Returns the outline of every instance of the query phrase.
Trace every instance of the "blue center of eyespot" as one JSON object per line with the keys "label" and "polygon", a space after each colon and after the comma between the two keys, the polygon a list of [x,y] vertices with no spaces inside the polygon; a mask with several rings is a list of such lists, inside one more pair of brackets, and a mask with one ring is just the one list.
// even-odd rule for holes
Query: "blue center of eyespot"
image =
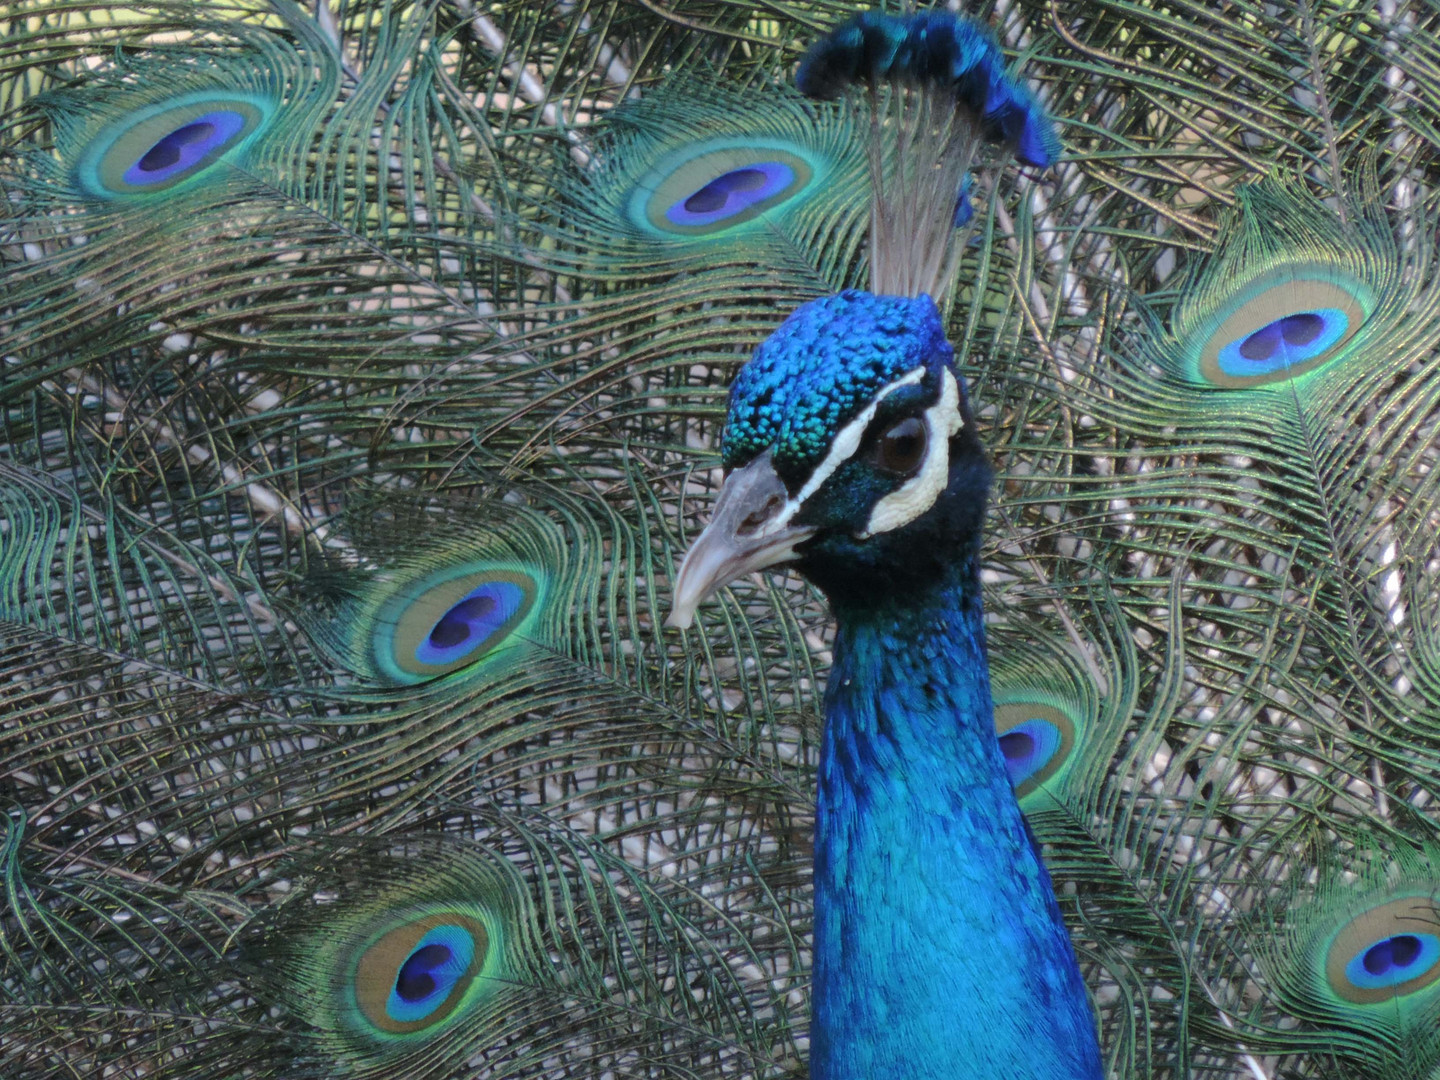
{"label": "blue center of eyespot", "polygon": [[432,995],[440,988],[441,980],[436,973],[453,959],[453,952],[448,946],[441,944],[430,944],[413,952],[402,965],[395,984],[395,992],[402,1001],[408,1004],[419,1002]]}
{"label": "blue center of eyespot", "polygon": [[1030,718],[1009,729],[998,739],[1012,785],[1018,787],[1047,766],[1063,743],[1062,734],[1053,723],[1041,718]]}
{"label": "blue center of eyespot", "polygon": [[1014,762],[1024,762],[1033,756],[1035,748],[1035,741],[1032,735],[1027,732],[1018,730],[1013,730],[999,737],[1001,749],[1007,763]]}
{"label": "blue center of eyespot", "polygon": [[163,136],[123,174],[124,183],[134,186],[143,186],[161,183],[193,167],[222,148],[244,128],[246,121],[242,114],[229,110],[217,110],[201,116]]}
{"label": "blue center of eyespot", "polygon": [[1224,346],[1217,355],[1218,367],[1227,375],[1238,377],[1264,375],[1303,363],[1323,353],[1334,345],[1349,329],[1349,316],[1339,308],[1324,308],[1311,311],[1295,313],[1273,321],[1245,336]]}
{"label": "blue center of eyespot", "polygon": [[710,225],[736,215],[784,190],[795,181],[795,171],[789,166],[779,162],[759,162],[722,174],[688,196],[669,207],[664,216],[672,223],[684,226]]}
{"label": "blue center of eyespot", "polygon": [[1346,976],[1354,986],[1364,989],[1375,989],[1399,985],[1419,977],[1440,962],[1440,938],[1432,934],[1406,934],[1392,935],[1371,945],[1349,961],[1345,969]]}
{"label": "blue center of eyespot", "polygon": [[1399,969],[1409,969],[1420,956],[1422,947],[1418,938],[1410,934],[1393,936],[1367,950],[1362,957],[1362,963],[1368,973],[1374,976],[1380,976]]}
{"label": "blue center of eyespot", "polygon": [[386,1014],[395,1022],[406,1023],[421,1020],[430,1015],[446,1001],[460,979],[470,968],[475,952],[474,940],[467,930],[455,926],[437,926],[428,931],[419,941],[401,965],[385,1006]]}
{"label": "blue center of eyespot", "polygon": [[438,621],[416,649],[415,658],[418,663],[446,666],[483,647],[500,631],[522,606],[525,600],[525,593],[519,585],[509,582],[489,582],[474,589],[449,609]]}

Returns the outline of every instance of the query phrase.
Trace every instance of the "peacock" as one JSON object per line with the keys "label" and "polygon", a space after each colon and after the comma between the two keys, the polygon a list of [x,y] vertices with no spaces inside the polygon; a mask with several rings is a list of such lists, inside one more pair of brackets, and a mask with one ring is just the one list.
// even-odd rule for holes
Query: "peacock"
{"label": "peacock", "polygon": [[[1288,1080],[1440,1077],[1440,709],[1439,244],[1440,13],[1427,3],[1000,0],[955,14],[831,3],[403,0],[161,0],[130,6],[2,0],[0,51],[0,1076],[9,1077],[330,1078],[1054,1075]],[[775,542],[726,561],[726,532]]]}
{"label": "peacock", "polygon": [[675,581],[673,626],[689,626],[698,602],[737,575],[790,561],[827,596],[837,620],[818,765],[813,882],[811,1078],[1100,1077],[1100,1057],[1082,982],[1046,872],[1025,828],[995,730],[989,691],[978,555],[991,475],[933,296],[948,294],[954,261],[948,246],[976,143],[985,132],[1014,144],[1020,160],[1048,166],[1054,153],[1051,124],[1022,85],[1006,78],[1001,51],[973,25],[945,12],[899,17],[871,12],[844,23],[805,54],[795,81],[804,93],[826,94],[855,80],[870,84],[871,108],[872,197],[868,291],[852,289],[802,305],[760,345],[731,385],[721,443],[726,476],[710,523],[689,549]]}

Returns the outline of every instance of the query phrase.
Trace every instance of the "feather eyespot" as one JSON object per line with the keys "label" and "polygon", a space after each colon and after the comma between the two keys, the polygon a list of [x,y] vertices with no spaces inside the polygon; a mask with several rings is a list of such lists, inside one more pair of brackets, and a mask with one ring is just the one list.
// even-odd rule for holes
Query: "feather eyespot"
{"label": "feather eyespot", "polygon": [[489,947],[489,935],[483,923],[464,912],[453,911],[434,913],[388,931],[358,957],[355,973],[355,1000],[361,1014],[379,1030],[391,1034],[408,1034],[430,1028],[446,1019],[465,999],[472,982],[485,968]]}
{"label": "feather eyespot", "polygon": [[218,110],[206,114],[162,136],[124,175],[125,182],[138,186],[158,183],[193,166],[207,155],[220,150],[245,126],[245,116],[232,110]]}
{"label": "feather eyespot", "polygon": [[77,161],[79,183],[91,194],[103,198],[156,193],[175,188],[200,175],[250,141],[266,123],[275,104],[259,97],[249,99],[218,91],[190,94],[149,106],[110,125],[93,139]]}
{"label": "feather eyespot", "polygon": [[316,862],[292,866],[288,872],[297,886],[250,927],[244,946],[255,966],[257,989],[305,1026],[312,1052],[325,1063],[305,1075],[340,1077],[414,1077],[447,1075],[503,1036],[506,1020],[514,1015],[516,989],[542,980],[549,966],[538,948],[535,917],[525,880],[503,855],[441,836],[414,835],[385,843],[361,842],[322,849]]}
{"label": "feather eyespot", "polygon": [[1013,701],[997,705],[995,711],[996,732],[1007,771],[1018,798],[1023,798],[1035,791],[1059,772],[1074,753],[1076,742],[1076,726],[1069,716],[1051,704],[1040,702]]}
{"label": "feather eyespot", "polygon": [[778,162],[759,162],[721,174],[688,196],[671,205],[665,212],[666,219],[675,226],[706,226],[738,217],[751,208],[794,185],[796,172],[787,163]]}
{"label": "feather eyespot", "polygon": [[1233,389],[1252,388],[1295,378],[1326,365],[1345,354],[1375,308],[1375,296],[1362,282],[1323,268],[1291,267],[1283,267],[1259,278],[1241,290],[1228,306],[1213,313],[1207,326],[1194,338],[1196,373],[1201,381],[1217,387]]}
{"label": "feather eyespot", "polygon": [[1325,954],[1325,977],[1332,990],[1342,999],[1358,1004],[1376,1004],[1414,993],[1440,980],[1440,913],[1430,896],[1416,896],[1384,902],[1354,917],[1337,932]]}
{"label": "feather eyespot", "polygon": [[816,177],[816,165],[786,147],[726,141],[674,153],[656,165],[641,181],[630,206],[632,215],[643,220],[650,228],[666,233],[696,236],[719,233],[753,220],[803,192]]}
{"label": "feather eyespot", "polygon": [[882,434],[875,444],[872,453],[872,462],[886,472],[894,475],[907,477],[915,474],[924,462],[928,445],[928,433],[924,421],[917,417],[908,417],[893,425]]}
{"label": "feather eyespot", "polygon": [[1216,359],[1219,368],[1225,375],[1237,378],[1261,376],[1297,367],[1322,354],[1344,336],[1351,323],[1350,315],[1338,308],[1325,308],[1320,310],[1296,312],[1274,320],[1239,339],[1230,342],[1219,350]]}
{"label": "feather eyespot", "polygon": [[411,683],[448,674],[477,661],[502,646],[531,614],[542,587],[535,576],[519,568],[477,568],[472,565],[441,573],[394,594],[379,615],[374,657],[381,670],[397,681]]}

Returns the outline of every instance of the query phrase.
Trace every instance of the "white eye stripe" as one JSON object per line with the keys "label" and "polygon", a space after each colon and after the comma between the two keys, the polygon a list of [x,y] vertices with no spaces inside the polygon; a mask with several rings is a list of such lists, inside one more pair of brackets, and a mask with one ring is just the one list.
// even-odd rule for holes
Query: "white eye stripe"
{"label": "white eye stripe", "polygon": [[943,372],[942,394],[939,400],[924,412],[924,420],[927,431],[927,451],[919,473],[898,489],[878,501],[873,508],[865,530],[857,535],[862,539],[903,526],[931,508],[948,482],[948,441],[962,429],[964,421],[960,411],[958,383],[950,370]]}
{"label": "white eye stripe", "polygon": [[[918,384],[924,378],[925,368],[920,366],[882,388],[866,407],[837,433],[826,456],[811,474],[798,494],[787,501],[783,509],[758,532],[761,537],[785,528],[806,500],[817,491],[842,464],[856,453],[864,434],[880,405],[887,397],[905,386]],[[945,375],[953,388],[955,378],[946,370]]]}

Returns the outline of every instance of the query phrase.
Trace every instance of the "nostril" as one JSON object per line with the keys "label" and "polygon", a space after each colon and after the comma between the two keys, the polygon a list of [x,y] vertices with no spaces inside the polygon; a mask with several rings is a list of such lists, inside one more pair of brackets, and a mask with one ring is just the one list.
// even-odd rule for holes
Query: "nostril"
{"label": "nostril", "polygon": [[778,494],[770,496],[762,507],[750,513],[741,523],[738,532],[742,535],[753,533],[775,516],[783,503],[783,499]]}

